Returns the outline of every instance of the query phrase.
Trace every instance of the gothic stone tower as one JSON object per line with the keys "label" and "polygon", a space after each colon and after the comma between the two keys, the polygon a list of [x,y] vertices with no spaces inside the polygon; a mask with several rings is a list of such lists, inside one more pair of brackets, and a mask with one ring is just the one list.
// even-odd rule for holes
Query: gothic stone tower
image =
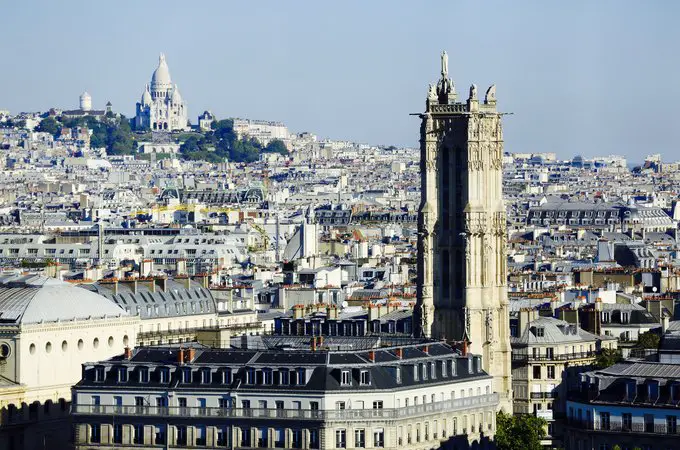
{"label": "gothic stone tower", "polygon": [[455,88],[448,76],[448,57],[444,51],[441,62],[441,78],[436,86],[430,85],[425,113],[421,114],[421,201],[418,220],[418,295],[414,318],[416,334],[451,341],[467,341],[471,352],[482,355],[484,369],[494,376],[494,389],[501,394],[501,406],[511,412],[511,356],[506,271],[506,213],[502,193],[502,166],[503,142],[500,113],[496,110],[495,85],[488,88],[483,103],[478,100],[476,86],[472,84],[467,102],[456,102]]}

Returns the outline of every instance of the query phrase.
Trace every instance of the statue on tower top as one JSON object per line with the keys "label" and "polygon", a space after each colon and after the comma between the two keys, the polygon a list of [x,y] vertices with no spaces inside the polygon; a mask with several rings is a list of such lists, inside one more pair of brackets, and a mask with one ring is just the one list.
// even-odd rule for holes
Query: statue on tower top
{"label": "statue on tower top", "polygon": [[436,92],[438,100],[440,104],[445,104],[449,103],[449,96],[453,96],[451,100],[455,101],[455,88],[452,81],[448,76],[448,55],[446,51],[443,51],[441,55],[441,78],[437,84],[436,88]]}
{"label": "statue on tower top", "polygon": [[448,77],[448,55],[446,51],[443,51],[441,57],[441,74],[443,79],[449,78]]}

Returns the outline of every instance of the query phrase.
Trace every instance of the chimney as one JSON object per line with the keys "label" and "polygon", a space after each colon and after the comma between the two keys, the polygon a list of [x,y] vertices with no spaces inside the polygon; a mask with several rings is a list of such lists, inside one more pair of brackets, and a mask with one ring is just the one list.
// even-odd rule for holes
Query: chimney
{"label": "chimney", "polygon": [[317,350],[317,340],[315,336],[313,336],[311,340],[311,351],[314,352]]}
{"label": "chimney", "polygon": [[180,347],[179,350],[177,360],[177,361],[181,366],[184,362],[185,356],[183,347]]}
{"label": "chimney", "polygon": [[153,260],[151,259],[144,259],[141,261],[140,268],[140,277],[147,277],[151,275],[153,271]]}
{"label": "chimney", "polygon": [[305,310],[303,305],[298,304],[293,306],[293,319],[298,320],[296,319],[300,319],[305,316],[304,315]]}
{"label": "chimney", "polygon": [[179,258],[176,260],[175,271],[175,275],[187,275],[187,263],[185,258]]}
{"label": "chimney", "polygon": [[327,317],[328,320],[336,320],[338,319],[338,315],[337,306],[333,304],[329,304],[326,309]]}
{"label": "chimney", "polygon": [[398,359],[403,359],[403,348],[399,347],[400,348],[395,349],[395,355],[396,355]]}
{"label": "chimney", "polygon": [[187,363],[192,363],[195,357],[195,348],[191,347],[190,348],[189,347],[185,353],[184,351],[184,362]]}
{"label": "chimney", "polygon": [[662,314],[661,322],[662,328],[662,332],[664,335],[667,331],[669,327],[669,322],[670,320],[668,315],[666,314]]}
{"label": "chimney", "polygon": [[463,340],[462,345],[462,356],[467,356],[468,352],[468,344],[467,340]]}
{"label": "chimney", "polygon": [[167,290],[167,277],[163,276],[164,277],[158,277],[154,278],[154,283],[158,285],[160,287],[162,292],[166,292]]}
{"label": "chimney", "polygon": [[422,350],[425,354],[429,354],[429,345],[425,345],[422,349]]}
{"label": "chimney", "polygon": [[374,362],[375,362],[375,352],[372,350],[371,349],[368,353],[368,357],[369,361]]}
{"label": "chimney", "polygon": [[126,360],[130,360],[132,357],[132,349],[128,346],[127,345],[124,349],[124,357]]}
{"label": "chimney", "polygon": [[318,347],[321,348],[323,347],[324,339],[324,337],[322,336],[318,336]]}

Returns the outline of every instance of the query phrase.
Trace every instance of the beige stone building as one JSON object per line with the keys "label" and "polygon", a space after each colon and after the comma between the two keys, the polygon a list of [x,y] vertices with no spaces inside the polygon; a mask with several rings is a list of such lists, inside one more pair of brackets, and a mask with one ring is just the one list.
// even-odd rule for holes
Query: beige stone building
{"label": "beige stone building", "polygon": [[444,51],[441,62],[441,77],[436,86],[430,85],[425,111],[421,116],[421,200],[418,222],[418,300],[413,320],[421,335],[453,341],[468,341],[472,353],[482,355],[484,369],[494,376],[494,389],[501,395],[501,406],[507,411],[511,410],[511,380],[506,255],[507,225],[502,190],[502,170],[503,138],[500,113],[496,110],[496,87],[491,85],[481,102],[475,85],[471,86],[466,102],[458,102],[453,82],[448,77],[448,57]]}
{"label": "beige stone building", "polygon": [[516,318],[511,319],[513,410],[515,414],[532,414],[547,420],[546,437],[542,444],[551,448],[560,447],[562,432],[562,424],[558,419],[565,416],[565,402],[569,388],[568,380],[576,383],[579,379],[578,374],[592,369],[592,365],[602,348],[617,349],[617,338],[596,335],[582,329],[578,325],[550,317],[539,316],[537,310],[530,308],[523,308],[518,313]]}

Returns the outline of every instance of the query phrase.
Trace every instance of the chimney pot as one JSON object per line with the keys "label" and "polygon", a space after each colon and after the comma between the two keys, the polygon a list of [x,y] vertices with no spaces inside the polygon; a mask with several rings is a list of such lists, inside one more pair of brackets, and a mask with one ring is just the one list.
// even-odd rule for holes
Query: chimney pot
{"label": "chimney pot", "polygon": [[185,358],[184,354],[184,350],[181,346],[178,353],[178,361],[177,361],[180,365],[184,363],[184,358]]}
{"label": "chimney pot", "polygon": [[128,360],[130,360],[132,357],[132,349],[128,346],[127,345],[124,349],[124,358]]}

